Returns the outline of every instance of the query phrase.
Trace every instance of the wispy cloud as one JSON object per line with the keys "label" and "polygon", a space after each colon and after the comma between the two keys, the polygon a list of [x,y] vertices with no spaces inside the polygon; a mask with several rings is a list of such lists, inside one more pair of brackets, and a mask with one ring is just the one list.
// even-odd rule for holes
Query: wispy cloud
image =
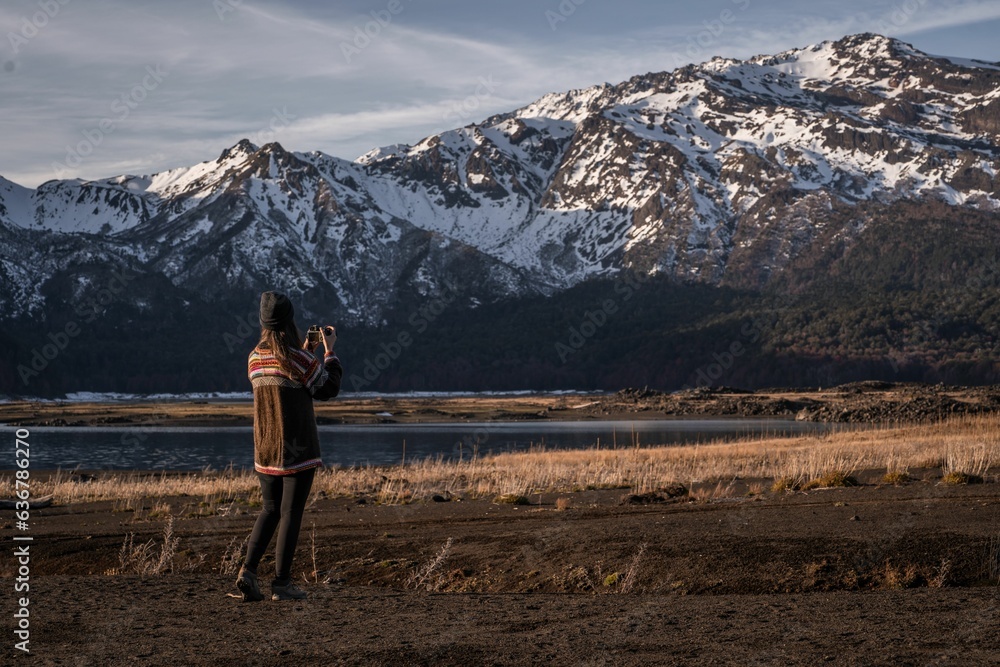
{"label": "wispy cloud", "polygon": [[862,32],[874,32],[900,38],[940,29],[977,24],[1000,19],[1000,2],[978,0],[941,3],[934,0],[911,0],[907,2],[851,2],[796,4],[778,3],[762,6],[747,3],[745,13],[737,9],[746,0],[741,0],[736,9],[730,9],[731,20],[722,25],[718,9],[707,10],[699,20],[645,28],[632,33],[636,40],[647,47],[646,54],[640,54],[640,49],[632,49],[621,55],[638,65],[653,56],[676,65],[707,60],[716,55],[743,58],[754,55],[769,54]]}
{"label": "wispy cloud", "polygon": [[[370,3],[350,2],[321,5],[305,0],[231,2],[221,19],[213,1],[95,0],[68,4],[14,54],[9,39],[0,44],[0,126],[4,139],[0,174],[31,186],[54,175],[52,167],[110,112],[112,103],[139,82],[147,65],[163,66],[171,73],[81,164],[75,174],[93,179],[123,171],[150,171],[213,158],[225,147],[267,128],[275,109],[285,109],[290,118],[273,136],[293,150],[320,150],[349,159],[381,144],[416,141],[430,134],[521,106],[546,93],[618,81],[643,72],[664,70],[717,55],[740,57],[783,50],[862,31],[880,31],[916,41],[933,31],[1000,20],[1000,3],[986,0],[846,0],[814,2],[731,0],[722,4],[621,0],[616,4],[587,3],[551,31],[544,12],[560,4],[513,0],[502,7],[475,7],[458,0],[423,3],[404,1],[390,22],[373,29]],[[0,7],[0,26],[13,31],[39,8],[34,0],[13,0]],[[938,52],[967,56],[964,43]],[[356,38],[368,27],[369,39]],[[727,9],[732,20],[720,21]],[[492,82],[484,95],[483,80]]]}

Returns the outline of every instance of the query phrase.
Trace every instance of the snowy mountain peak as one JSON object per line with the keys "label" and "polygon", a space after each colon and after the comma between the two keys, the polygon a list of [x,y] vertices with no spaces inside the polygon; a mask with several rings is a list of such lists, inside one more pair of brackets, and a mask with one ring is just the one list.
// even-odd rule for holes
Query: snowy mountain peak
{"label": "snowy mountain peak", "polygon": [[216,162],[220,163],[226,161],[243,156],[245,157],[251,155],[259,150],[258,146],[254,144],[248,139],[244,138],[233,146],[223,150]]}
{"label": "snowy mountain peak", "polygon": [[897,39],[874,33],[867,32],[847,36],[835,41],[824,42],[824,44],[831,44],[839,51],[851,52],[856,56],[868,59],[873,58],[893,59],[900,56],[921,54],[912,45]]}
{"label": "snowy mountain peak", "polygon": [[[634,77],[627,82],[547,95],[519,110],[487,119],[484,123],[432,136],[414,145],[375,150],[359,160],[380,185],[376,198],[391,214],[416,221],[420,226],[463,239],[529,271],[538,266],[540,247],[545,280],[568,285],[587,276],[628,267],[715,282],[724,278],[735,240],[754,226],[741,224],[781,191],[792,199],[859,202],[870,198],[935,197],[959,204],[992,209],[1000,203],[995,175],[998,165],[995,144],[975,139],[982,128],[992,128],[997,111],[984,109],[999,88],[990,68],[982,68],[973,76],[946,60],[931,57],[898,40],[868,33],[744,61],[717,58],[697,66]],[[747,249],[758,242],[748,239],[742,242]]]}
{"label": "snowy mountain peak", "polygon": [[387,146],[375,148],[360,156],[355,160],[358,164],[367,165],[386,159],[398,158],[408,153],[412,146],[405,144],[393,144]]}
{"label": "snowy mountain peak", "polygon": [[[865,229],[897,203],[931,201],[991,215],[1000,210],[1000,69],[992,65],[927,55],[898,40],[868,33],[747,60],[722,59],[545,96],[521,108],[407,144],[374,149],[351,162],[316,152],[294,154],[275,142],[259,147],[244,139],[208,162],[145,176],[124,176],[98,181],[52,181],[33,191],[0,180],[0,219],[8,226],[58,233],[68,242],[83,235],[138,271],[154,271],[180,288],[209,293],[220,288],[250,291],[272,283],[277,265],[290,292],[320,291],[359,321],[375,322],[407,296],[438,294],[459,275],[479,302],[503,295],[552,292],[591,278],[630,270],[688,281],[760,288],[812,256],[847,251]],[[2,275],[32,275],[18,290],[40,290],[46,275],[27,265]],[[71,253],[59,261],[64,268],[75,262]]]}

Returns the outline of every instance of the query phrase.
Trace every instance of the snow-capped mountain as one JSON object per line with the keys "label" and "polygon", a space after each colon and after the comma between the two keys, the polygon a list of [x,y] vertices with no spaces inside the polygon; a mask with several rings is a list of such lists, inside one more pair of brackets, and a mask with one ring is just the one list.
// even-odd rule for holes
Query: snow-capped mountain
{"label": "snow-capped mountain", "polygon": [[51,278],[100,264],[165,277],[171,285],[211,301],[274,286],[339,302],[344,320],[372,324],[420,299],[455,292],[470,304],[502,297],[553,293],[595,276],[611,276],[624,269],[696,282],[762,288],[807,256],[846,251],[879,211],[901,201],[942,200],[953,206],[993,213],[1000,208],[1000,65],[927,55],[900,41],[865,34],[744,61],[717,58],[703,64],[544,97],[520,109],[407,145],[376,149],[353,162],[318,153],[292,153],[273,143],[259,148],[244,140],[211,162],[146,176],[120,176],[99,181],[53,180],[32,191],[0,178],[0,301],[7,315],[30,314],[45,307]]}

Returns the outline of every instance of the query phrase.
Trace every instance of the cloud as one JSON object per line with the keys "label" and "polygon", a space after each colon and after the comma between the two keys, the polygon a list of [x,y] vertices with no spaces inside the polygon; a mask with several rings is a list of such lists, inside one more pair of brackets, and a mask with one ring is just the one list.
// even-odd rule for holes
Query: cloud
{"label": "cloud", "polygon": [[637,69],[657,58],[669,69],[691,62],[700,63],[716,55],[738,58],[774,53],[862,32],[876,32],[900,38],[942,28],[976,24],[1000,18],[1000,3],[975,0],[942,5],[931,0],[904,0],[897,2],[869,2],[803,3],[779,2],[767,4],[735,0],[726,22],[721,21],[719,7],[705,8],[703,15],[665,25],[655,25],[632,32],[630,48],[624,49],[619,58]]}
{"label": "cloud", "polygon": [[[910,0],[889,5],[866,3],[854,3],[853,10],[832,17],[823,15],[786,12],[783,20],[770,23],[762,23],[735,30],[731,40],[726,40],[725,47],[740,57],[774,52],[828,40],[836,40],[846,35],[864,32],[874,32],[900,38],[931,30],[979,23],[1000,18],[1000,5],[995,2],[957,2],[943,6],[930,0]],[[845,11],[852,6],[844,4]]]}
{"label": "cloud", "polygon": [[[884,17],[890,27],[895,29],[893,34],[900,36],[910,35],[930,30],[969,25],[1000,19],[1000,6],[995,2],[978,2],[943,7],[929,4],[929,0],[922,0],[920,10],[909,14],[901,7],[909,6],[905,2]],[[898,21],[900,25],[895,25],[893,21]]]}
{"label": "cloud", "polygon": [[[808,2],[737,0],[716,4],[665,5],[651,0],[633,0],[620,8],[587,3],[553,33],[535,0],[512,0],[509,9],[477,8],[458,2],[422,3],[404,1],[389,22],[374,26],[370,12],[387,4],[232,1],[221,18],[211,0],[69,2],[15,55],[7,43],[0,47],[0,61],[12,62],[12,71],[0,70],[0,126],[6,143],[0,157],[0,174],[29,185],[52,176],[50,165],[107,115],[112,102],[142,78],[145,66],[160,64],[171,74],[81,165],[79,175],[92,178],[116,174],[115,170],[146,171],[211,159],[241,137],[265,132],[275,109],[286,109],[292,120],[275,131],[275,138],[295,150],[320,150],[349,159],[381,144],[408,142],[524,105],[547,93],[624,80],[639,73],[665,70],[718,55],[740,57],[775,52],[862,31],[883,31],[903,38],[939,28],[970,25],[1000,18],[999,3],[971,0],[939,4],[929,0]],[[34,0],[15,0],[0,7],[0,25],[15,27],[39,8]],[[723,25],[719,16],[728,8],[733,17]],[[481,94],[484,80],[491,82],[488,94]],[[707,23],[715,30],[704,40]]]}

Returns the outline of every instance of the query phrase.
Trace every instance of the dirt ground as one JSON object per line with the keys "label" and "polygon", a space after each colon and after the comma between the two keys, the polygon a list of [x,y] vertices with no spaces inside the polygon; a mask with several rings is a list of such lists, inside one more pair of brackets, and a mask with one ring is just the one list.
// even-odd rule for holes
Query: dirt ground
{"label": "dirt ground", "polygon": [[[930,476],[900,487],[879,486],[862,477],[863,486],[702,502],[677,501],[623,505],[624,489],[531,497],[532,505],[499,504],[485,500],[383,506],[364,499],[315,498],[306,515],[294,569],[312,598],[301,602],[244,603],[233,598],[234,554],[249,531],[257,509],[238,500],[206,508],[199,498],[150,499],[141,509],[108,502],[34,509],[31,572],[31,663],[46,665],[287,665],[310,664],[395,665],[994,665],[1000,661],[1000,486],[996,482],[945,488]],[[168,523],[176,540],[163,574],[108,574],[123,565],[120,552],[128,533],[134,546],[150,542],[150,561],[160,558]],[[12,664],[13,558],[0,559],[7,641],[0,664]],[[5,515],[0,533],[9,551],[14,530]],[[274,565],[267,557],[260,573],[266,583]]]}

